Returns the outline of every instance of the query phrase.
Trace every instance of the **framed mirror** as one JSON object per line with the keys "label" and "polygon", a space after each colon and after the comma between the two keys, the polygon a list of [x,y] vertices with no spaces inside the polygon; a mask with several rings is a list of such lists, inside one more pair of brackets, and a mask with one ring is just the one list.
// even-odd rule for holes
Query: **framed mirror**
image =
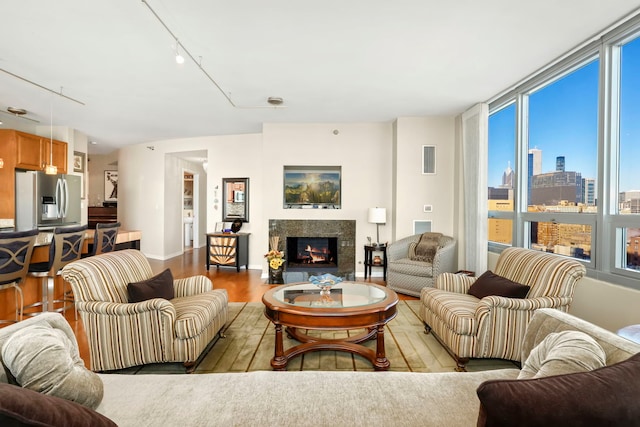
{"label": "framed mirror", "polygon": [[249,222],[249,178],[223,178],[222,194],[223,200],[222,209],[223,221],[230,221],[239,220],[243,222]]}

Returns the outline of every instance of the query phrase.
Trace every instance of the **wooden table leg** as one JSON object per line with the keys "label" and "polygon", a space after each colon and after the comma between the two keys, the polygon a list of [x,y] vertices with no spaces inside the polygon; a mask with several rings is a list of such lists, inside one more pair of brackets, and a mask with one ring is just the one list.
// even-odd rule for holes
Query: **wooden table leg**
{"label": "wooden table leg", "polygon": [[377,325],[377,338],[376,355],[376,359],[374,365],[376,370],[387,370],[390,366],[390,361],[386,358],[384,340],[384,325]]}
{"label": "wooden table leg", "polygon": [[288,363],[288,358],[284,356],[283,337],[283,328],[281,324],[275,324],[275,346],[274,357],[271,362],[271,365],[274,370],[285,370]]}

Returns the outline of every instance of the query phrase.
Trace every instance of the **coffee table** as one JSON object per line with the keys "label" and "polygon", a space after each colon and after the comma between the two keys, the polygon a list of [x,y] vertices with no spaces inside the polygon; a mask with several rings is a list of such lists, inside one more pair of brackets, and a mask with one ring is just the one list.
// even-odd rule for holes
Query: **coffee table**
{"label": "coffee table", "polygon": [[[329,350],[349,352],[360,355],[370,361],[376,370],[387,370],[391,364],[385,356],[384,335],[384,326],[397,315],[398,296],[394,291],[378,285],[349,282],[341,282],[333,287],[329,293],[322,293],[318,287],[310,283],[301,283],[279,286],[264,293],[262,300],[265,306],[265,315],[275,326],[275,353],[270,365],[275,370],[285,370],[289,360],[301,354],[312,351]],[[301,330],[346,330],[365,328],[364,332],[356,336],[337,339],[325,339],[309,335]],[[284,351],[283,344],[283,325],[288,336],[302,343]],[[376,338],[376,351],[359,343]]]}

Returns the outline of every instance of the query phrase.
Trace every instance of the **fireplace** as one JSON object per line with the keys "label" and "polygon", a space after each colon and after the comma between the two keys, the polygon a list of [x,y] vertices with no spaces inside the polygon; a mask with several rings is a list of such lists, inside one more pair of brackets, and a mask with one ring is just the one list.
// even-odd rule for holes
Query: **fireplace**
{"label": "fireplace", "polygon": [[[304,264],[297,260],[299,265],[290,267],[286,264],[285,274],[289,273],[301,277],[292,281],[301,281],[306,274],[313,275],[331,273],[347,280],[354,280],[355,274],[355,234],[356,229],[355,220],[310,220],[269,219],[269,237],[278,236],[282,245],[280,249],[285,251],[285,261],[298,259],[298,242],[293,250],[289,247],[289,238],[327,239],[326,252],[330,254],[329,260],[332,264],[309,263]],[[291,258],[290,254],[296,254]]]}
{"label": "fireplace", "polygon": [[337,237],[286,237],[286,259],[287,263],[286,268],[287,271],[306,271],[312,273],[334,273],[338,271],[338,262]]}

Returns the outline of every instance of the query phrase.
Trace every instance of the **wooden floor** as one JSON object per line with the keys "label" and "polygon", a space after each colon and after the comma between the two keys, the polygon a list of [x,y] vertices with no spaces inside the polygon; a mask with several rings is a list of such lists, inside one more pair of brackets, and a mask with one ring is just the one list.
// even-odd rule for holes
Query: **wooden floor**
{"label": "wooden floor", "polygon": [[[273,286],[268,284],[266,278],[261,278],[262,270],[247,270],[243,268],[238,273],[235,268],[225,267],[212,267],[207,272],[205,260],[206,248],[190,250],[183,255],[163,261],[149,259],[151,266],[154,273],[158,273],[167,268],[170,269],[175,279],[189,277],[195,275],[205,275],[212,280],[214,289],[226,289],[229,296],[229,302],[261,302],[262,295]],[[85,333],[80,318],[75,322],[73,310],[68,310],[65,315],[74,331],[80,347],[80,355],[89,367],[89,353]],[[369,277],[366,281],[361,277],[355,280],[364,282],[384,285],[385,283],[382,277]],[[415,300],[414,297],[398,294],[400,299]]]}

